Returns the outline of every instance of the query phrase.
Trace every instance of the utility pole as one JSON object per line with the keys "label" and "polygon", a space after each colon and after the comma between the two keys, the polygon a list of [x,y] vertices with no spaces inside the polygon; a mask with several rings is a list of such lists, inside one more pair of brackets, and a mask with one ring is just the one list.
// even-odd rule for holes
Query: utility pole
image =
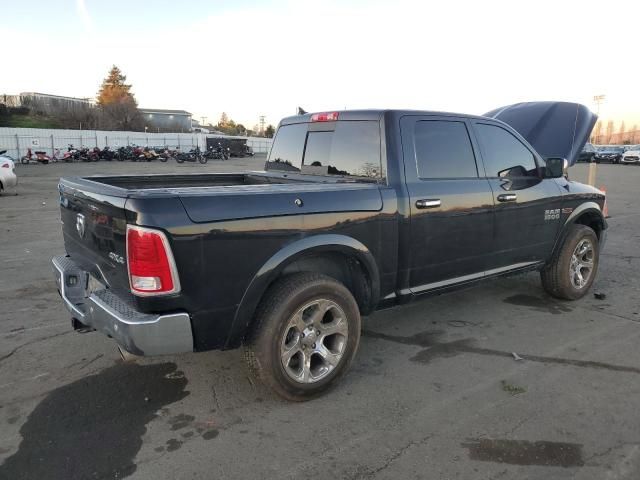
{"label": "utility pole", "polygon": [[[600,114],[600,105],[605,101],[606,97],[603,93],[599,95],[594,95],[593,100],[596,105],[596,112],[599,118]],[[595,140],[596,143],[600,142],[599,141],[599,135]]]}
{"label": "utility pole", "polygon": [[206,116],[202,116],[200,117],[202,121],[201,125],[204,126],[207,118]]}
{"label": "utility pole", "polygon": [[600,105],[605,101],[606,97],[604,94],[600,94],[602,95],[595,95],[593,98],[594,103],[596,104],[597,114],[599,117],[600,113]]}

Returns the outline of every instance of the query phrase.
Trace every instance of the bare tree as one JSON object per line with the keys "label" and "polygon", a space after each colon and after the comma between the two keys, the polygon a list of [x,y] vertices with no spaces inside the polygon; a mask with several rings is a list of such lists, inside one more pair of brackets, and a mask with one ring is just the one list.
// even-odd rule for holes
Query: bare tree
{"label": "bare tree", "polygon": [[612,134],[613,136],[614,126],[614,121],[610,119],[607,123],[605,135],[606,141],[605,143],[608,144],[611,142]]}
{"label": "bare tree", "polygon": [[596,144],[601,144],[600,139],[602,132],[602,124],[601,120],[598,120],[595,125],[592,136],[591,141],[591,143]]}

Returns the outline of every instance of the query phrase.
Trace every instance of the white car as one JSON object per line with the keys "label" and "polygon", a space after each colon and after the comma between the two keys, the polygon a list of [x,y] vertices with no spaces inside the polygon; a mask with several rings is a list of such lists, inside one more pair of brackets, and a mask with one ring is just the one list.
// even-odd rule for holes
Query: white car
{"label": "white car", "polygon": [[621,159],[621,163],[626,164],[640,164],[640,145],[636,145],[631,149],[624,152]]}
{"label": "white car", "polygon": [[0,152],[0,192],[6,191],[10,188],[15,191],[17,184],[17,177],[15,173],[15,166],[14,161],[10,158],[1,154],[4,152]]}

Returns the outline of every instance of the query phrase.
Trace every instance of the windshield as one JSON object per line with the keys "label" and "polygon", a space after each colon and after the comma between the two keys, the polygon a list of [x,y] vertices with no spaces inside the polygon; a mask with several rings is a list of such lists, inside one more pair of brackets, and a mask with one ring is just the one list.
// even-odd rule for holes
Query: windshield
{"label": "windshield", "polygon": [[266,165],[267,170],[293,171],[307,174],[330,175],[379,179],[383,177],[380,156],[380,140],[379,123],[375,121],[339,121],[322,123],[302,123],[281,126],[278,130]]}

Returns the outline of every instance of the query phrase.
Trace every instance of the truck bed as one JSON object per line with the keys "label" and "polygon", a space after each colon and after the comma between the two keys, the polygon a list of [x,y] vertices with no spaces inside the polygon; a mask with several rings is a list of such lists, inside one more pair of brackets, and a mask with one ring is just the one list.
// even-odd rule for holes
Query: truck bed
{"label": "truck bed", "polygon": [[128,190],[166,189],[177,188],[202,187],[232,186],[247,185],[278,184],[289,183],[293,181],[286,178],[279,178],[255,174],[184,174],[180,175],[135,175],[119,176],[85,177],[88,180],[106,185]]}

